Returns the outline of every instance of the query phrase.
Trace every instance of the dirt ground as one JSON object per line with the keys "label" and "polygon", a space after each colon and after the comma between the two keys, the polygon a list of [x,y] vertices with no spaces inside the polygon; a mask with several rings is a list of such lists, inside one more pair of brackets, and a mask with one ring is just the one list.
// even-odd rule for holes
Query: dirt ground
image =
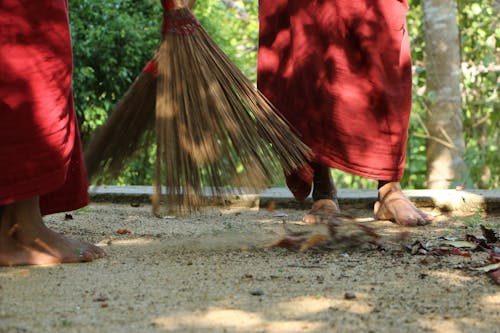
{"label": "dirt ground", "polygon": [[[136,206],[111,204],[95,204],[72,214],[73,219],[65,220],[64,213],[46,217],[50,226],[65,234],[102,245],[109,256],[91,263],[30,267],[0,268],[0,332],[280,332],[500,332],[500,288],[485,274],[469,268],[487,265],[485,252],[474,252],[471,258],[456,255],[440,256],[411,255],[400,244],[388,244],[384,250],[368,244],[353,248],[343,246],[322,252],[311,250],[300,252],[267,247],[284,235],[281,213],[287,213],[287,223],[296,230],[311,229],[315,232],[324,232],[321,226],[311,227],[300,224],[304,211],[290,210],[214,209],[189,218],[154,218],[148,205]],[[403,230],[410,231],[410,237],[402,243],[409,244],[416,240],[437,244],[437,237],[464,237],[466,233],[480,234],[479,224],[486,224],[499,230],[500,216],[439,216],[434,224],[420,228],[400,228],[389,222],[373,221],[370,211],[352,211],[361,222],[374,227],[386,238]]]}

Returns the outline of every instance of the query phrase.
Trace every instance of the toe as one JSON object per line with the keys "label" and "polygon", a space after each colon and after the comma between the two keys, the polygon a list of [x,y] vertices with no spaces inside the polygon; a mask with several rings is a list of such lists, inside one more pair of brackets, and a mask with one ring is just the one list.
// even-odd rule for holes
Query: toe
{"label": "toe", "polygon": [[107,255],[105,251],[101,248],[97,246],[93,246],[93,252],[96,254],[97,258],[102,258],[106,256]]}

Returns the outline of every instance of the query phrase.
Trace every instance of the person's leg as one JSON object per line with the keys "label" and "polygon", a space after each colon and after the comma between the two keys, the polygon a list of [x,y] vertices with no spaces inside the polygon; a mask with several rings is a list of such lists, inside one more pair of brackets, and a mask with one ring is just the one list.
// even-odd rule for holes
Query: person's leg
{"label": "person's leg", "polygon": [[416,208],[415,206],[403,193],[399,182],[395,182],[379,181],[378,188],[378,200],[375,204],[374,211],[376,217],[381,220],[391,220],[397,223],[397,224],[410,226],[425,225],[431,223],[433,217]]}
{"label": "person's leg", "polygon": [[328,166],[319,165],[315,163],[311,163],[314,172],[313,185],[313,194],[312,192],[313,204],[312,209],[304,216],[303,221],[309,224],[319,223],[323,220],[333,216],[340,211],[337,198],[337,191]]}
{"label": "person's leg", "polygon": [[77,240],[66,237],[48,228],[45,224],[40,213],[39,202],[39,198],[35,197],[27,200],[18,202],[0,207],[0,266],[31,265],[35,265],[57,263],[69,263],[90,261],[106,256],[105,252],[97,246]]}

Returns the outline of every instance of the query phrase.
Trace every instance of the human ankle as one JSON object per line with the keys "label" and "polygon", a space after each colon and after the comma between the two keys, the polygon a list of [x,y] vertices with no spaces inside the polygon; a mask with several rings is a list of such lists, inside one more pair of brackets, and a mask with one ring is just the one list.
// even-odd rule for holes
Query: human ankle
{"label": "human ankle", "polygon": [[322,199],[331,200],[337,203],[337,190],[334,182],[330,172],[330,168],[327,166],[321,165],[314,163],[310,163],[314,170],[313,187],[313,191],[312,195],[313,201],[324,200]]}
{"label": "human ankle", "polygon": [[379,181],[378,192],[378,197],[381,201],[384,197],[392,192],[401,192],[402,190],[399,182],[395,182]]}

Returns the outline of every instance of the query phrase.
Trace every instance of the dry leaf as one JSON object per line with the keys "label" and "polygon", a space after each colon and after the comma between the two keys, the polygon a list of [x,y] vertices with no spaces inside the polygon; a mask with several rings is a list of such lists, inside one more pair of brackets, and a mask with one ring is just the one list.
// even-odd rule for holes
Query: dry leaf
{"label": "dry leaf", "polygon": [[448,255],[456,255],[471,258],[471,254],[468,252],[464,252],[456,248],[440,247],[439,248],[431,249],[427,254],[439,256]]}
{"label": "dry leaf", "polygon": [[95,302],[104,302],[108,301],[108,297],[101,295],[96,298],[92,300]]}
{"label": "dry leaf", "polygon": [[131,234],[131,231],[127,229],[119,229],[118,228],[117,233],[121,235]]}
{"label": "dry leaf", "polygon": [[330,240],[330,237],[326,235],[321,234],[317,234],[310,237],[303,242],[300,247],[300,251],[302,252],[307,250],[313,247],[321,245],[325,243]]}
{"label": "dry leaf", "polygon": [[496,262],[500,262],[500,248],[495,247],[495,248],[489,251],[488,252],[490,256],[491,261]]}
{"label": "dry leaf", "polygon": [[292,250],[296,250],[300,248],[301,244],[307,239],[305,237],[285,236],[284,238],[271,245],[271,247],[279,247],[288,249]]}
{"label": "dry leaf", "polygon": [[489,273],[490,276],[497,285],[500,285],[500,269],[496,269],[498,270]]}
{"label": "dry leaf", "polygon": [[490,228],[488,228],[484,227],[486,226],[480,225],[483,235],[487,242],[488,243],[496,243],[500,241],[494,230]]}
{"label": "dry leaf", "polygon": [[457,248],[465,248],[472,249],[476,247],[477,245],[478,244],[468,241],[461,241],[458,240],[454,241],[447,241],[441,242],[442,245],[446,245],[451,246]]}
{"label": "dry leaf", "polygon": [[429,251],[420,241],[416,241],[410,245],[407,245],[406,248],[412,255],[420,254],[422,255],[426,255],[430,252]]}
{"label": "dry leaf", "polygon": [[500,263],[495,263],[497,264],[493,264],[481,267],[473,268],[472,269],[476,271],[487,272],[488,272],[500,269]]}

